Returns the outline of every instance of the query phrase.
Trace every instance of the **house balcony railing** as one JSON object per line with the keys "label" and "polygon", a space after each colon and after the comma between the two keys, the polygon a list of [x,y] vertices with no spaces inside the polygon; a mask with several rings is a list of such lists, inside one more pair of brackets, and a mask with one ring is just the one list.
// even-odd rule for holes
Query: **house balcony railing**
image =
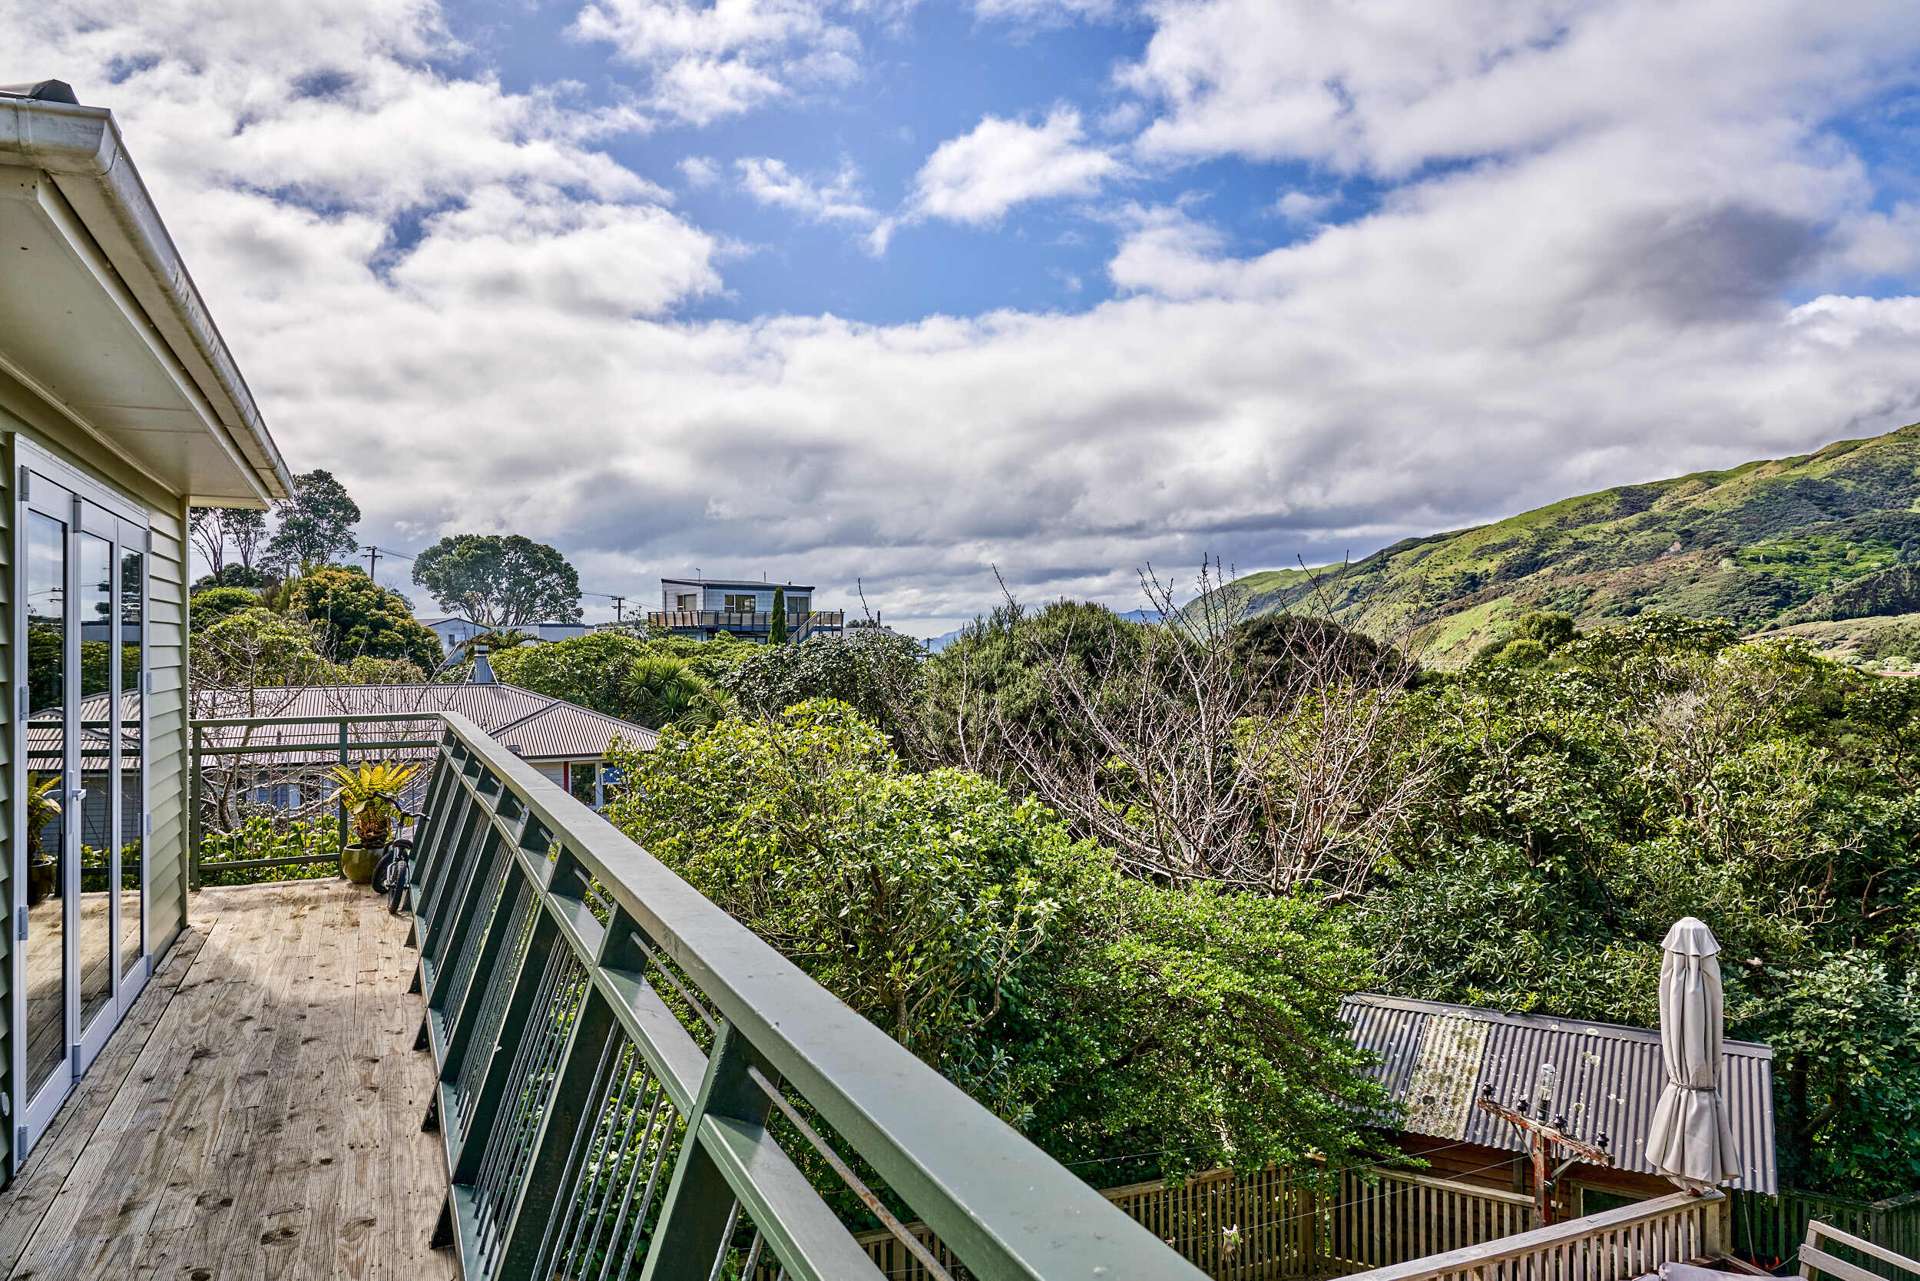
{"label": "house balcony railing", "polygon": [[[714,630],[763,632],[771,629],[773,616],[770,612],[745,612],[698,610],[663,610],[647,612],[646,617],[647,626],[667,630]],[[787,621],[790,632],[842,628],[844,624],[844,610],[828,611],[796,611],[788,614]]]}
{"label": "house balcony railing", "polygon": [[[1203,1275],[1148,1231],[822,987],[624,836],[461,716],[449,714],[428,795],[411,895],[427,1015],[422,1035],[438,1071],[435,1117],[444,1138],[451,1189],[438,1238],[456,1248],[468,1281],[508,1277],[881,1279],[859,1235],[879,1224],[935,1278],[1197,1278]],[[918,1220],[939,1246],[905,1227]]]}

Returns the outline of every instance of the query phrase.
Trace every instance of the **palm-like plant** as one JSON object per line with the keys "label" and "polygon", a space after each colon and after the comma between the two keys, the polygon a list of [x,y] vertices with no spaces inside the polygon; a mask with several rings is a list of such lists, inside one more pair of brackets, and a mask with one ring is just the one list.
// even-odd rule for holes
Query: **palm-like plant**
{"label": "palm-like plant", "polygon": [[62,776],[56,773],[40,775],[30,780],[27,792],[27,846],[31,861],[42,861],[45,857],[42,847],[42,833],[46,826],[61,815],[62,807],[57,793]]}
{"label": "palm-like plant", "polygon": [[653,729],[662,729],[673,726],[683,729],[706,728],[724,717],[725,706],[718,692],[683,660],[669,656],[650,656],[635,660],[622,683],[627,718]]}
{"label": "palm-like plant", "polygon": [[402,814],[398,798],[423,767],[418,763],[402,764],[384,761],[359,765],[356,769],[340,764],[330,772],[339,785],[332,799],[343,804],[351,818],[357,842],[364,848],[384,846],[391,836],[393,824]]}

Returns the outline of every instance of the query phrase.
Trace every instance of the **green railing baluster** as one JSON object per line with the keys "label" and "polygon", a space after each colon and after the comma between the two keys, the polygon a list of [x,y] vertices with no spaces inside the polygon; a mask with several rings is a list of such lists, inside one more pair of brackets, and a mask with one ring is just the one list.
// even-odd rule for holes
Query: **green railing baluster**
{"label": "green railing baluster", "polygon": [[570,1031],[533,1143],[533,1155],[521,1185],[520,1196],[509,1216],[502,1254],[491,1276],[506,1281],[520,1281],[533,1277],[536,1258],[548,1233],[551,1216],[561,1204],[558,1194],[566,1180],[568,1157],[576,1152],[575,1140],[581,1126],[592,1126],[597,1119],[586,1108],[602,1058],[614,1037],[615,1024],[609,1008],[596,992],[589,991]]}
{"label": "green railing baluster", "polygon": [[[537,916],[531,939],[516,971],[498,1045],[494,1047],[469,1114],[469,1120],[457,1142],[449,1131],[451,1182],[457,1186],[474,1182],[501,1107],[512,1070],[513,1051],[526,1034],[529,1022],[536,1017],[535,1000],[554,947],[561,946],[557,924],[544,912]],[[484,1046],[475,1052],[489,1052]]]}
{"label": "green railing baluster", "polygon": [[657,1227],[648,1250],[642,1281],[708,1281],[733,1225],[736,1197],[700,1135],[702,1119],[711,1116],[757,1126],[765,1124],[771,1101],[748,1073],[754,1067],[770,1078],[776,1074],[732,1024],[723,1024],[717,1035],[701,1090],[687,1121],[685,1135]]}
{"label": "green railing baluster", "polygon": [[490,824],[482,835],[476,856],[471,860],[469,873],[461,889],[461,897],[451,910],[450,916],[437,944],[443,961],[426,992],[428,1009],[443,1012],[448,992],[460,977],[459,960],[466,937],[476,926],[489,891],[494,885],[493,872],[496,860],[511,857],[497,829]]}

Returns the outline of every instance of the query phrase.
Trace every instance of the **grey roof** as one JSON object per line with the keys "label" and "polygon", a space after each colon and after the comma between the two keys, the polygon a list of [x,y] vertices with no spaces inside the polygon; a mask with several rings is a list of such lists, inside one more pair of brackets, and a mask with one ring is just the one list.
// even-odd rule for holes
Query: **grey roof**
{"label": "grey roof", "polygon": [[[532,761],[588,760],[604,758],[614,737],[644,750],[658,744],[655,730],[511,684],[442,683],[355,686],[317,686],[300,689],[254,689],[249,702],[199,707],[199,715],[211,719],[247,716],[295,718],[291,725],[254,729],[245,743],[324,744],[337,738],[338,725],[326,718],[344,715],[419,711],[422,721],[385,722],[352,727],[350,739],[364,741],[435,737],[439,731],[428,717],[453,710],[474,721],[515,754]],[[240,746],[246,731],[236,727],[206,729],[206,746]],[[427,755],[427,751],[400,749],[391,754],[398,757]],[[312,751],[289,749],[288,760],[314,755]]]}
{"label": "grey roof", "polygon": [[36,82],[0,85],[0,96],[28,100],[56,102],[71,105],[78,105],[78,98],[68,83],[55,79],[49,79]]}
{"label": "grey roof", "polygon": [[[1644,1149],[1650,1120],[1665,1078],[1657,1030],[1492,1010],[1374,994],[1357,994],[1344,999],[1339,1013],[1357,1044],[1380,1058],[1370,1072],[1407,1111],[1402,1126],[1409,1133],[1468,1142],[1516,1152],[1524,1150],[1515,1128],[1475,1104],[1488,1084],[1496,1098],[1509,1104],[1530,1097],[1542,1062],[1556,1067],[1555,1111],[1569,1117],[1568,1132],[1589,1141],[1606,1134],[1618,1168],[1652,1174]],[[1770,1195],[1777,1191],[1770,1047],[1727,1039],[1724,1043],[1722,1085],[1744,1171],[1734,1185]]]}
{"label": "grey roof", "polygon": [[803,585],[790,582],[778,583],[762,580],[740,580],[712,578],[662,576],[661,583],[668,584],[695,585],[709,587],[732,587],[762,589],[769,589],[775,587],[805,591],[811,591],[815,589],[813,585]]}

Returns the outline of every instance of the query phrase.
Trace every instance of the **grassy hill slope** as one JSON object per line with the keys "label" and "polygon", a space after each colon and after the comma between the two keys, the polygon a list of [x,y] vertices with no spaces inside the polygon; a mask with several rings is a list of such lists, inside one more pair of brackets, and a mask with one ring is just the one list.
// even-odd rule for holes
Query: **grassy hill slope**
{"label": "grassy hill slope", "polygon": [[[1837,620],[1875,620],[1920,611],[1920,429],[1920,423],[1878,437],[1834,443],[1814,453],[1577,496],[1488,525],[1403,541],[1350,565],[1254,573],[1235,583],[1256,613],[1311,607],[1315,593],[1344,622],[1381,636],[1418,629],[1428,655],[1441,660],[1464,657],[1530,609],[1564,610],[1585,627],[1649,610],[1728,619],[1752,631]],[[1845,634],[1857,637],[1873,630],[1872,621],[1857,621]]]}

